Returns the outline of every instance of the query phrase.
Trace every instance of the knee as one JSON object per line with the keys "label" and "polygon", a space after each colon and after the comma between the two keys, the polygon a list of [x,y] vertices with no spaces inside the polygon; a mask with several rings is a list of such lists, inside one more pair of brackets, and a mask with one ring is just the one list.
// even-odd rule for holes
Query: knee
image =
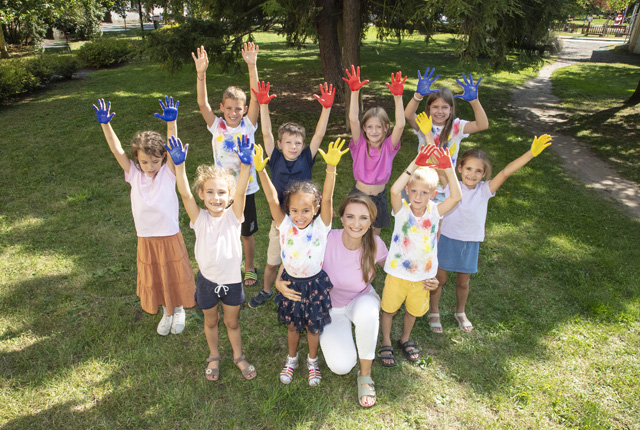
{"label": "knee", "polygon": [[374,308],[370,308],[361,312],[360,312],[354,317],[353,322],[355,326],[360,327],[377,327],[379,324],[379,311]]}
{"label": "knee", "polygon": [[239,322],[238,318],[224,318],[224,323],[228,331],[229,330],[234,330],[238,328],[239,326]]}
{"label": "knee", "polygon": [[351,372],[357,363],[357,357],[355,353],[342,353],[339,357],[331,356],[324,355],[327,366],[332,372],[338,375],[345,375]]}
{"label": "knee", "polygon": [[205,316],[204,324],[208,329],[212,329],[216,327],[217,327],[219,320],[218,316],[212,317],[207,317]]}

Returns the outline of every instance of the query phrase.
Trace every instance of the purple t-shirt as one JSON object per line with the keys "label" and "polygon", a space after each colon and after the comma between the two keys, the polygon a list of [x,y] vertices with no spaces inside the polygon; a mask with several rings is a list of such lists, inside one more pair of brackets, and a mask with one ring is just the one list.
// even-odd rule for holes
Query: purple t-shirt
{"label": "purple t-shirt", "polygon": [[[363,279],[360,259],[361,257],[361,249],[355,250],[350,250],[345,247],[342,241],[343,228],[329,231],[323,265],[323,269],[328,275],[333,285],[333,289],[330,292],[331,300],[333,308],[339,308],[348,305],[353,299],[362,294],[369,292],[372,286],[364,282]],[[388,252],[387,247],[380,237],[376,235],[376,254],[375,261],[378,262],[385,260]]]}
{"label": "purple t-shirt", "polygon": [[352,137],[349,146],[353,161],[353,170],[355,179],[360,182],[370,185],[384,185],[389,181],[391,173],[393,160],[399,150],[401,145],[400,140],[394,147],[390,136],[385,139],[379,148],[373,147],[369,148],[369,152],[367,155],[367,143],[363,132],[355,143]]}

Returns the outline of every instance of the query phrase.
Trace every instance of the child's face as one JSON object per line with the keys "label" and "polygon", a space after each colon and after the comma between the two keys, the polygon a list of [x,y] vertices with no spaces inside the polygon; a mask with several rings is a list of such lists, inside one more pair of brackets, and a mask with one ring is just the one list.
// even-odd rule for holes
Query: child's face
{"label": "child's face", "polygon": [[350,238],[356,240],[361,240],[362,236],[368,231],[372,223],[371,217],[368,209],[366,205],[359,203],[351,203],[347,205],[341,218],[344,229],[344,233]]}
{"label": "child's face", "polygon": [[378,117],[373,116],[368,119],[363,128],[367,139],[370,144],[374,146],[380,146],[385,138],[386,137],[387,129],[382,123]]}
{"label": "child's face", "polygon": [[429,106],[429,115],[432,119],[433,124],[439,126],[444,126],[451,113],[451,106],[442,98],[438,98]]}
{"label": "child's face", "polygon": [[294,225],[300,229],[306,228],[311,222],[320,208],[319,206],[315,206],[315,196],[312,194],[302,192],[298,192],[290,196],[289,205],[289,215]]}
{"label": "child's face", "polygon": [[213,178],[206,181],[198,192],[199,197],[203,200],[206,208],[212,217],[219,217],[223,215],[224,211],[228,205],[231,198],[227,181],[221,178]]}
{"label": "child's face", "polygon": [[485,172],[485,166],[482,160],[475,158],[469,158],[465,160],[464,165],[459,165],[458,169],[461,174],[461,179],[463,184],[469,189],[475,189],[476,185],[483,179]]}
{"label": "child's face", "polygon": [[158,172],[162,166],[163,157],[158,157],[151,155],[147,154],[143,151],[139,151],[137,155],[139,165],[144,174],[149,177],[153,178]]}
{"label": "child's face", "polygon": [[405,191],[407,192],[412,211],[417,216],[422,216],[426,209],[429,200],[435,197],[434,188],[425,182],[418,180],[411,180],[405,187]]}
{"label": "child's face", "polygon": [[246,114],[248,108],[245,102],[241,100],[237,100],[229,98],[225,98],[220,105],[220,109],[222,110],[224,118],[228,126],[233,128],[239,126],[243,116]]}
{"label": "child's face", "polygon": [[297,159],[300,155],[304,147],[304,143],[303,139],[301,135],[284,132],[282,136],[282,139],[277,141],[278,148],[281,150],[285,159],[289,161],[293,161]]}

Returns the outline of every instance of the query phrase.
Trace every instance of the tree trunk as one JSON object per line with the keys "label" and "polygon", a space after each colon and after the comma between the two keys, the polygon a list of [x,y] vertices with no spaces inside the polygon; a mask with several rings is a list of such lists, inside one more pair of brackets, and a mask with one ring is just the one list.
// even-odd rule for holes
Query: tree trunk
{"label": "tree trunk", "polygon": [[[338,39],[337,29],[336,0],[317,0],[317,6],[322,8],[319,13],[315,23],[318,36],[320,56],[323,75],[327,83],[332,84],[336,87],[340,88],[342,80],[342,68],[340,50]],[[342,94],[336,91],[336,101],[341,101]]]}
{"label": "tree trunk", "polygon": [[4,37],[3,29],[3,25],[0,24],[0,58],[6,59],[9,58],[9,57]]}
{"label": "tree trunk", "polygon": [[140,23],[142,33],[142,37],[144,40],[144,25],[143,20],[142,9],[141,0],[138,0],[139,11],[139,15]]}
{"label": "tree trunk", "polygon": [[640,81],[639,79],[638,85],[635,91],[632,95],[625,103],[628,104],[635,105],[639,103],[640,103]]}
{"label": "tree trunk", "polygon": [[[342,27],[343,31],[342,56],[342,63],[347,69],[352,65],[356,66],[360,66],[360,33],[361,29],[360,20],[360,0],[344,0],[343,3]],[[348,85],[342,85],[344,94],[345,112],[345,121],[348,133],[350,130],[349,114],[350,104],[350,90]],[[341,79],[341,83],[345,83]]]}

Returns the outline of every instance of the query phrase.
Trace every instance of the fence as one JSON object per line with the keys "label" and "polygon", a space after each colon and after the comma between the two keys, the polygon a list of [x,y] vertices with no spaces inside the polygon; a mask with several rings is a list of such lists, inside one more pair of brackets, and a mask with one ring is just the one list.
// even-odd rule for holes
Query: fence
{"label": "fence", "polygon": [[622,37],[627,35],[629,31],[629,27],[626,25],[610,25],[604,24],[590,25],[587,23],[583,24],[561,23],[556,23],[553,28],[553,30],[557,31],[574,33],[579,32],[586,35],[590,34],[603,36],[608,35],[613,35],[617,37]]}

